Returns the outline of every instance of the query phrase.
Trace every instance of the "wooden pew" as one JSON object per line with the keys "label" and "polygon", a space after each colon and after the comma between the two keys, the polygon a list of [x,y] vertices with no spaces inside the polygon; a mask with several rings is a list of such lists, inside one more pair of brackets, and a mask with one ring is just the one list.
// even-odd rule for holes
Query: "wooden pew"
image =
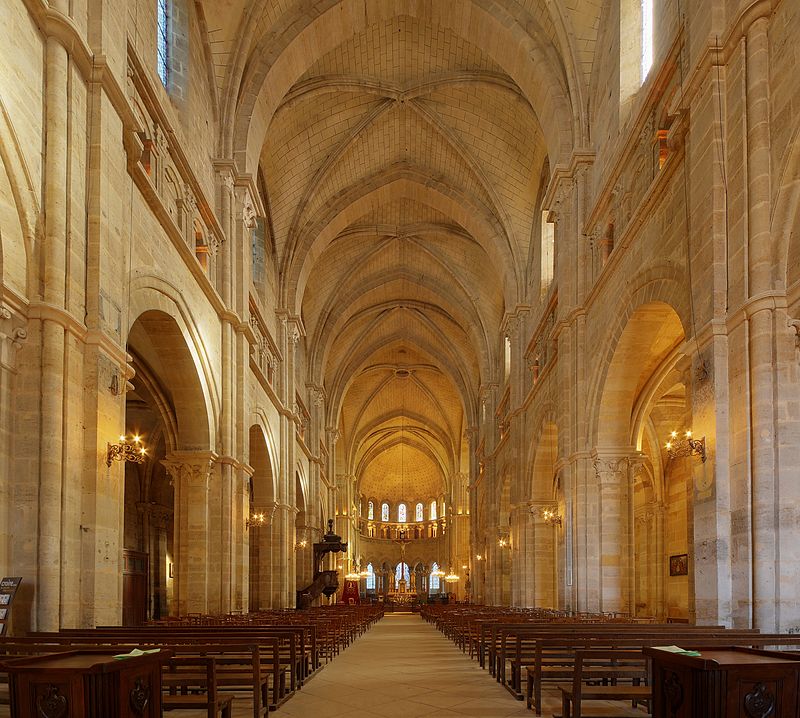
{"label": "wooden pew", "polygon": [[[616,701],[648,702],[652,700],[652,690],[649,685],[641,685],[647,681],[647,670],[646,661],[641,651],[617,650],[580,649],[575,651],[575,658],[572,683],[559,685],[562,699],[562,718],[581,718],[583,701],[592,700]],[[601,679],[603,684],[596,685]]]}
{"label": "wooden pew", "polygon": [[[540,715],[542,708],[542,690],[544,681],[557,681],[564,678],[571,678],[574,667],[574,656],[577,650],[585,650],[591,648],[613,650],[635,649],[639,650],[665,644],[676,644],[689,649],[727,647],[733,642],[752,647],[800,646],[800,635],[772,634],[760,634],[748,629],[710,632],[704,636],[700,631],[689,635],[676,634],[672,636],[652,635],[584,638],[580,643],[573,638],[539,638],[533,664],[526,667],[527,680],[526,695],[526,705]],[[782,651],[790,656],[792,651]]]}
{"label": "wooden pew", "polygon": [[162,696],[162,709],[166,711],[182,709],[200,710],[206,708],[208,718],[230,718],[234,695],[229,693],[218,693],[216,662],[215,657],[182,657],[169,661],[164,670],[162,678],[162,684],[166,690]]}

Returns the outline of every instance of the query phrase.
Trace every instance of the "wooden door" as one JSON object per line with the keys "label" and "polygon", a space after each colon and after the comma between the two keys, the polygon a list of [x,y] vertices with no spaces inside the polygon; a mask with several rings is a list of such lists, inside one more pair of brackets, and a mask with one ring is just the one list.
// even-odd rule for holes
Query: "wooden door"
{"label": "wooden door", "polygon": [[148,568],[148,553],[124,549],[123,554],[123,605],[122,626],[132,626],[144,624],[147,618],[147,590]]}

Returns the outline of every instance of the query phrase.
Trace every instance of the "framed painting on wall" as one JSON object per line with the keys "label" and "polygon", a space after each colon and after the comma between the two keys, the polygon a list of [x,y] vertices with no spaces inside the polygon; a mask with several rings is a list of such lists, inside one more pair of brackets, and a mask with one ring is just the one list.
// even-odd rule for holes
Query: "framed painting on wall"
{"label": "framed painting on wall", "polygon": [[683,554],[679,555],[674,555],[669,557],[669,576],[681,576],[688,575],[688,554]]}

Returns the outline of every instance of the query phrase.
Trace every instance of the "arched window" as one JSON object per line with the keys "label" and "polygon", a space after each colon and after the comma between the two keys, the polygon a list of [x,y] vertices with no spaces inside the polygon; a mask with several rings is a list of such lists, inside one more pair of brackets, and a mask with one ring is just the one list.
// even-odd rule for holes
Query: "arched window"
{"label": "arched window", "polygon": [[368,503],[368,520],[374,520],[374,504],[371,500]]}
{"label": "arched window", "polygon": [[407,508],[405,503],[400,503],[398,506],[398,522],[403,523],[407,522]]}
{"label": "arched window", "polygon": [[381,507],[381,521],[385,522],[389,522],[389,507],[388,503],[384,502]]}
{"label": "arched window", "polygon": [[368,577],[367,575],[366,580],[366,590],[374,590],[376,583],[376,578],[373,566],[370,562],[367,566]]}
{"label": "arched window", "polygon": [[415,521],[419,522],[424,520],[423,511],[423,505],[421,502],[416,504],[415,511]]}
{"label": "arched window", "polygon": [[541,279],[541,296],[546,295],[552,283],[554,275],[554,234],[555,224],[548,221],[548,210],[542,211],[541,224],[541,271],[540,275]]}
{"label": "arched window", "polygon": [[429,580],[429,589],[431,593],[440,591],[440,577],[434,573],[439,570],[438,563],[434,562],[432,566],[431,573]]}
{"label": "arched window", "polygon": [[653,64],[653,49],[654,39],[653,35],[654,27],[654,21],[653,17],[654,13],[653,0],[641,0],[641,83],[643,83],[647,77]]}
{"label": "arched window", "polygon": [[620,66],[619,76],[620,82],[620,124],[624,123],[629,115],[631,100],[647,78],[652,67],[654,58],[654,0],[620,0],[619,28]]}
{"label": "arched window", "polygon": [[157,0],[157,71],[163,85],[167,89],[169,81],[170,49],[169,6],[169,0]]}
{"label": "arched window", "polygon": [[399,583],[401,578],[405,579],[407,589],[410,584],[410,573],[408,565],[404,563],[399,563],[396,568],[395,575],[395,591],[399,590]]}
{"label": "arched window", "polygon": [[430,509],[430,520],[435,520],[438,518],[437,513],[437,504],[436,500],[435,500],[431,502]]}

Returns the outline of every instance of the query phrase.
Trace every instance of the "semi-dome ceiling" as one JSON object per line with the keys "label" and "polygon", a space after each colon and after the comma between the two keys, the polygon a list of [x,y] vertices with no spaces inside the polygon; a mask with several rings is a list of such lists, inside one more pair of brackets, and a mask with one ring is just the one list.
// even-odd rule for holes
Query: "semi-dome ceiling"
{"label": "semi-dome ceiling", "polygon": [[[280,301],[287,312],[303,316],[307,381],[326,387],[328,426],[339,427],[337,470],[352,476],[376,496],[397,491],[397,481],[416,484],[423,493],[437,494],[434,484],[461,470],[465,428],[476,423],[479,386],[500,381],[503,317],[526,301],[531,243],[537,236],[538,209],[548,167],[571,147],[576,124],[567,96],[582,93],[588,67],[579,58],[593,43],[598,8],[585,6],[580,14],[535,0],[525,2],[330,0],[312,3],[264,2],[241,5],[231,0],[221,15],[215,51],[229,69],[217,73],[224,113],[234,113],[232,133],[221,140],[245,166],[257,146],[280,282]],[[394,468],[402,452],[418,456],[416,474],[397,478]],[[220,36],[234,32],[231,17],[239,9],[241,46],[227,45]],[[566,51],[577,28],[582,49]],[[208,17],[218,12],[203,4]]]}

